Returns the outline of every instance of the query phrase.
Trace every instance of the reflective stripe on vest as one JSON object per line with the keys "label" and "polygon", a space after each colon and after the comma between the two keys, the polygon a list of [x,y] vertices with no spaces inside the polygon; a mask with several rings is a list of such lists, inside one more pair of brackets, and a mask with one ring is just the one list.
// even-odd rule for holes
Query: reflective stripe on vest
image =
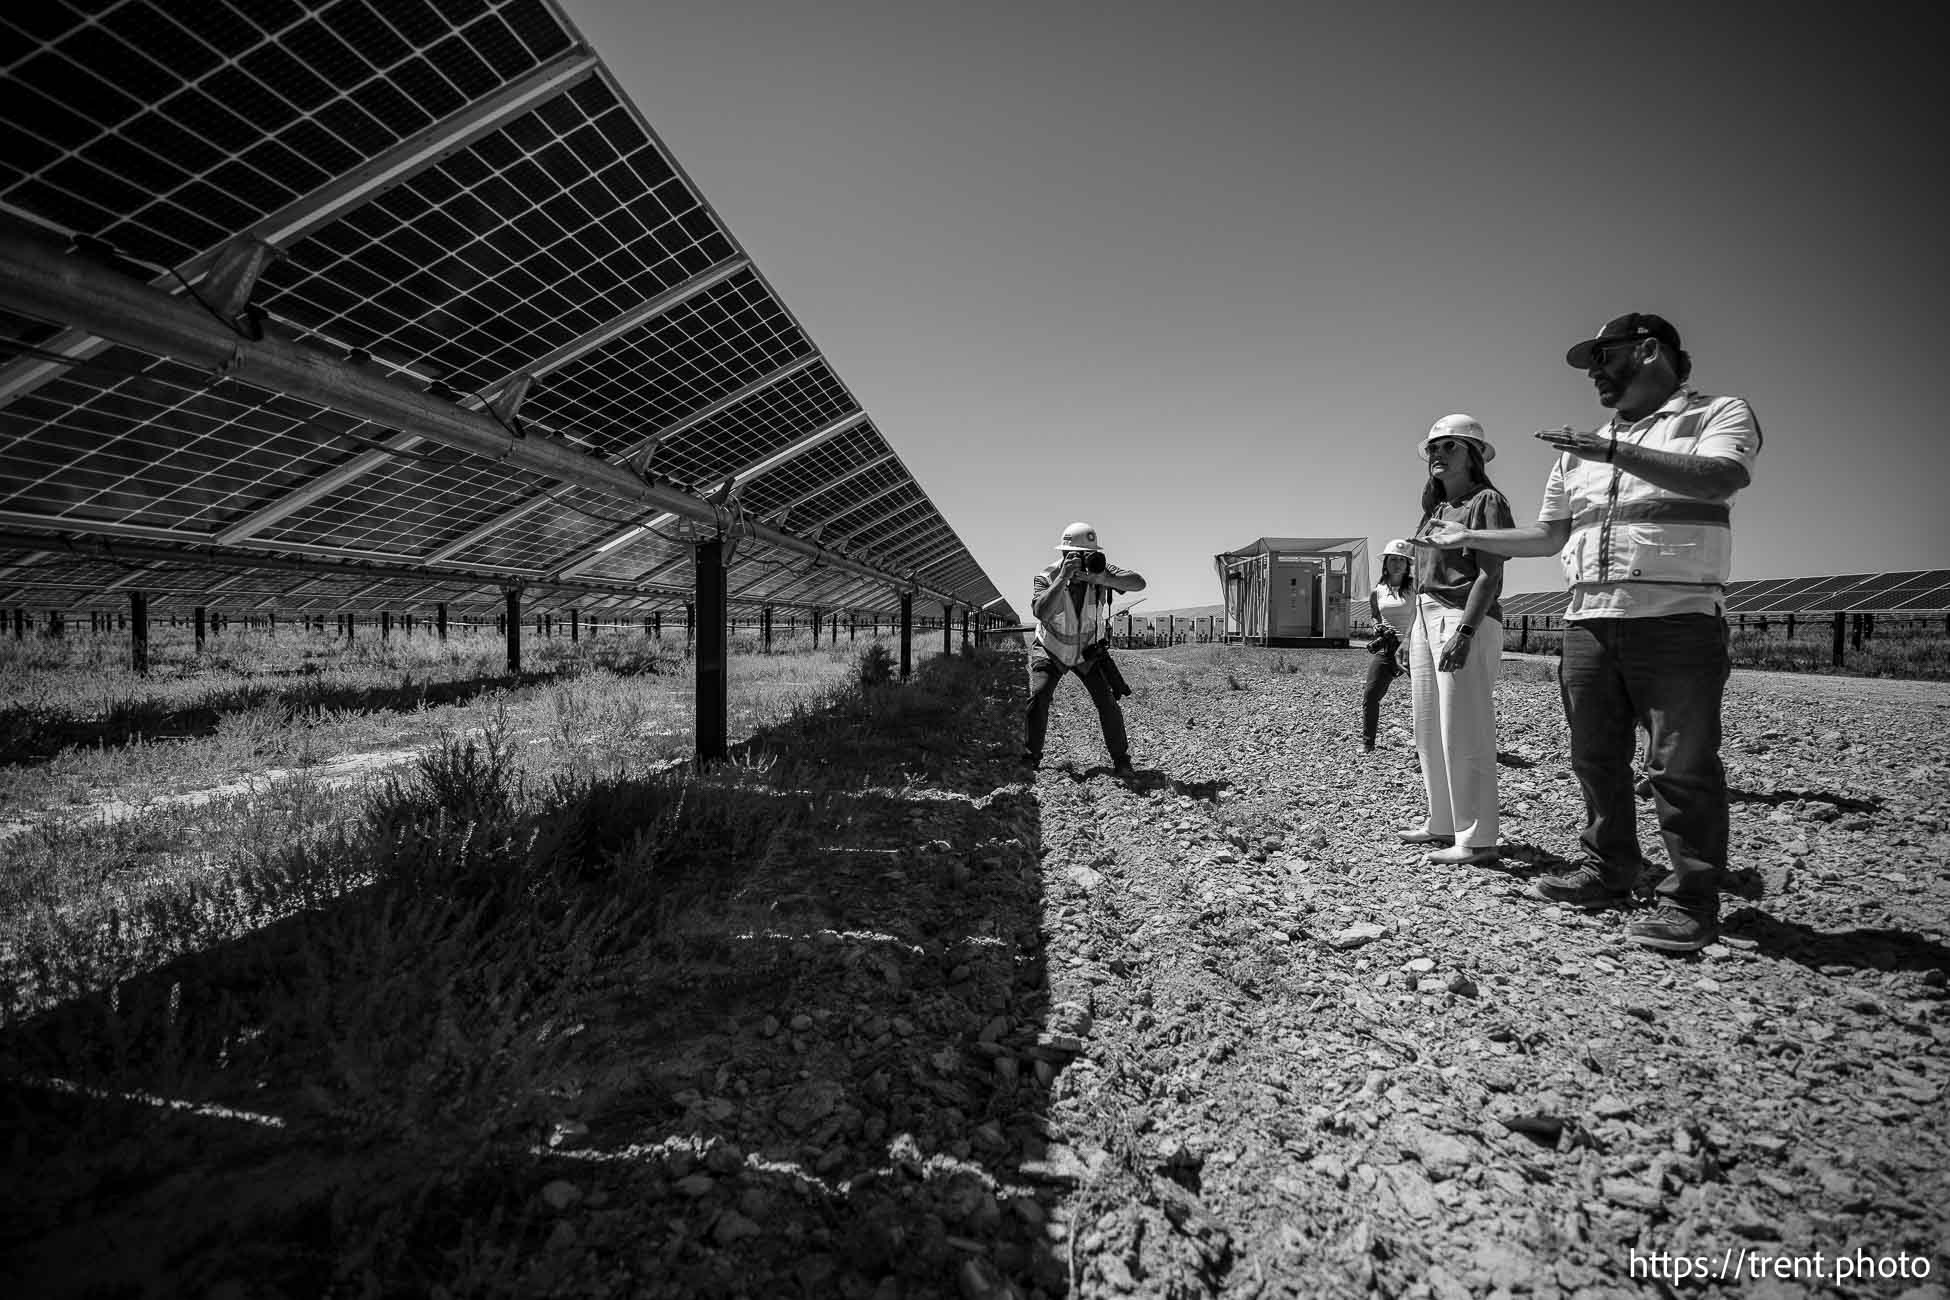
{"label": "reflective stripe on vest", "polygon": [[[1684,497],[1636,480],[1632,495],[1618,499],[1625,472],[1614,466],[1606,505],[1578,512],[1560,561],[1571,584],[1651,583],[1712,588],[1724,586],[1731,568],[1731,514],[1729,504]],[[1696,441],[1713,402],[1702,398],[1696,408],[1674,415],[1664,430],[1637,444],[1659,450],[1678,450],[1675,445]]]}
{"label": "reflective stripe on vest", "polygon": [[1084,647],[1105,639],[1108,629],[1107,608],[1113,598],[1109,588],[1093,585],[1087,589],[1081,620],[1068,590],[1063,590],[1055,602],[1055,608],[1049,619],[1039,618],[1036,639],[1053,659],[1067,667],[1073,667],[1082,660]]}

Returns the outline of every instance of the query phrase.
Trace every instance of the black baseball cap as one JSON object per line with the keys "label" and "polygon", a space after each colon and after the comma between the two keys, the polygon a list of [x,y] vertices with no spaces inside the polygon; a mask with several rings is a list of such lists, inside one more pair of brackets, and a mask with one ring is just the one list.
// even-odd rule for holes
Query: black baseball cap
{"label": "black baseball cap", "polygon": [[1656,339],[1676,352],[1681,349],[1680,338],[1675,328],[1661,316],[1644,313],[1628,313],[1606,323],[1596,336],[1576,344],[1566,352],[1566,360],[1569,365],[1580,370],[1589,369],[1595,350],[1603,346],[1649,338]]}

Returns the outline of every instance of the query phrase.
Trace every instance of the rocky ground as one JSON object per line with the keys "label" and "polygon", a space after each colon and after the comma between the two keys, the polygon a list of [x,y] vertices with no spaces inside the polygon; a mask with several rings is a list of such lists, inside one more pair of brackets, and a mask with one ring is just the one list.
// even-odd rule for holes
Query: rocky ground
{"label": "rocky ground", "polygon": [[[683,919],[665,960],[593,981],[533,1137],[462,1177],[427,1178],[413,1153],[350,1152],[315,1135],[273,1089],[255,1099],[283,1128],[178,1113],[169,1145],[91,1120],[65,1131],[38,1101],[9,1171],[33,1170],[8,1200],[37,1216],[20,1271],[46,1293],[344,1294],[943,1297],[1059,1296],[1614,1296],[1681,1291],[1691,1295],[1942,1295],[1950,1257],[1950,794],[1950,687],[1739,674],[1726,713],[1735,853],[1748,897],[1731,899],[1723,943],[1678,959],[1625,944],[1625,915],[1587,916],[1523,899],[1522,882],[1572,846],[1581,822],[1549,660],[1510,660],[1498,697],[1507,860],[1500,868],[1432,867],[1392,837],[1422,811],[1402,688],[1385,704],[1382,748],[1358,750],[1359,654],[1181,647],[1123,656],[1137,776],[1113,779],[1082,689],[1060,689],[1043,771],[1020,772],[1021,657],[970,667],[953,707],[914,716],[928,742],[902,747],[850,732],[796,777],[744,772],[777,811],[763,853],[731,893]],[[343,1224],[405,1200],[439,1240],[348,1262]],[[1836,1255],[1909,1275],[1837,1284]],[[811,723],[768,742],[801,748],[819,737]],[[125,1262],[80,1266],[107,1239]],[[374,1199],[387,1178],[411,1195]]]}

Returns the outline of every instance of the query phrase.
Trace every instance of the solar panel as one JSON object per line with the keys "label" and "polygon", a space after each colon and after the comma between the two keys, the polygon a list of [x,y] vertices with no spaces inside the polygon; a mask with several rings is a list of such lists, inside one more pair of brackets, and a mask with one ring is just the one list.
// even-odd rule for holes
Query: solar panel
{"label": "solar panel", "polygon": [[[283,253],[258,279],[253,304],[284,332],[477,406],[533,374],[517,416],[524,431],[620,464],[654,440],[660,480],[702,489],[741,473],[748,518],[783,512],[793,527],[859,525],[888,563],[928,563],[928,583],[953,574],[957,600],[982,607],[998,594],[795,320],[558,9],[546,0],[343,0],[317,11],[266,0],[125,0],[90,18],[51,5],[8,13],[3,103],[14,128],[0,138],[0,203],[173,291],[207,289],[226,241],[243,232],[274,240]],[[87,359],[66,369],[26,358],[0,367],[0,526],[259,549],[276,554],[481,568],[543,588],[552,577],[689,582],[683,541],[640,532],[613,546],[628,503],[408,437],[290,396],[114,346],[6,307],[0,336]],[[857,598],[886,609],[892,583],[864,584]],[[265,594],[297,589],[304,579],[277,572]]]}

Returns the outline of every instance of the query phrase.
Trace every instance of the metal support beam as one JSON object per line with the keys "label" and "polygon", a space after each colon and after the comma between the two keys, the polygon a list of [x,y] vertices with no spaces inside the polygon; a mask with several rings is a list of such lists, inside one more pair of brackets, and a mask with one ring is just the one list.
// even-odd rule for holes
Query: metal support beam
{"label": "metal support beam", "polygon": [[[511,386],[519,385],[523,393],[539,377],[670,310],[751,265],[742,255],[721,263],[558,348],[542,358],[458,403],[458,409],[473,411],[488,409],[503,399]],[[394,460],[390,452],[410,451],[426,440],[420,430],[407,430],[385,441],[386,450],[363,451],[221,531],[217,539],[230,545],[249,537],[342,488],[363,475]],[[450,557],[445,546],[428,559],[436,563]],[[534,502],[538,505],[563,491],[557,489]],[[524,514],[535,506],[526,503],[517,509]]]}
{"label": "metal support beam", "polygon": [[[734,471],[701,492],[707,498],[728,491],[733,484],[749,484],[751,480],[792,459],[827,442],[866,421],[865,412],[856,412],[801,438],[771,454]],[[662,526],[662,516],[623,530],[554,570],[557,575],[570,576],[652,529]]]}
{"label": "metal support beam", "polygon": [[943,603],[942,629],[943,633],[942,654],[946,656],[953,654],[953,626],[954,606],[950,603]]}
{"label": "metal support beam", "polygon": [[900,673],[903,680],[910,676],[912,665],[913,597],[911,592],[903,591],[900,596]]}
{"label": "metal support beam", "polygon": [[[697,640],[695,669],[696,687],[695,712],[696,751],[699,762],[719,761],[727,757],[728,701],[725,573],[722,543],[715,539],[695,546]],[[687,623],[691,617],[691,607],[687,605]]]}
{"label": "metal support beam", "polygon": [[146,675],[149,668],[149,623],[148,600],[144,593],[138,590],[130,592],[130,637],[131,667],[135,673]]}
{"label": "metal support beam", "polygon": [[518,675],[522,670],[522,656],[521,637],[522,627],[521,588],[511,585],[505,592],[504,607],[506,667],[509,674]]}
{"label": "metal support beam", "polygon": [[[284,245],[297,241],[375,195],[403,181],[450,152],[466,146],[563,91],[600,67],[598,58],[579,45],[492,94],[472,104],[306,196],[256,222],[244,235],[271,245]],[[0,406],[33,389],[65,369],[60,363],[26,358],[0,367]],[[109,345],[109,339],[74,328],[39,346],[75,358],[91,357]],[[177,284],[176,273],[193,285],[206,276],[222,254],[223,245],[203,253],[154,282],[159,287]]]}
{"label": "metal support beam", "polygon": [[[645,482],[625,468],[550,439],[515,439],[484,413],[466,410],[306,346],[271,336],[259,341],[243,340],[199,308],[78,257],[65,257],[12,230],[0,232],[0,306],[41,319],[65,320],[139,351],[165,355],[389,427],[404,429],[464,452],[572,483],[651,511],[664,510],[721,528],[720,509],[674,489]],[[871,577],[875,569],[759,523],[745,525],[753,539]],[[925,593],[952,600],[946,593]]]}

